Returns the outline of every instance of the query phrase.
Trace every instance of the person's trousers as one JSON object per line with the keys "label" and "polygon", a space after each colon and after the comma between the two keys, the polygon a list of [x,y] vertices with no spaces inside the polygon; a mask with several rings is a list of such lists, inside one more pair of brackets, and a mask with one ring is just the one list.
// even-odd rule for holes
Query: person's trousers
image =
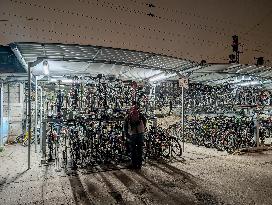
{"label": "person's trousers", "polygon": [[144,135],[143,133],[141,134],[137,134],[131,135],[130,139],[131,151],[131,155],[132,165],[135,167],[140,167],[142,166],[143,156],[143,149],[144,139]]}

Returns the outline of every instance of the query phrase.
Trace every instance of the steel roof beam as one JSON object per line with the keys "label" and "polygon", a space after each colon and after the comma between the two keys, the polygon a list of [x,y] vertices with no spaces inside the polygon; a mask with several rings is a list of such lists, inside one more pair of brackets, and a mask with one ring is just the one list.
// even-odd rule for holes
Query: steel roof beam
{"label": "steel roof beam", "polygon": [[124,62],[120,61],[108,60],[89,59],[71,58],[64,58],[66,57],[60,58],[42,57],[37,57],[37,60],[45,60],[45,59],[53,61],[63,61],[76,62],[80,62],[97,63],[110,64],[121,65],[131,67],[141,68],[146,69],[157,70],[161,70],[171,72],[175,72],[177,71],[171,68],[164,68],[152,66],[140,64],[138,63]]}
{"label": "steel roof beam", "polygon": [[15,44],[11,44],[9,45],[14,54],[22,66],[25,70],[26,71],[28,70],[28,66],[20,51]]}

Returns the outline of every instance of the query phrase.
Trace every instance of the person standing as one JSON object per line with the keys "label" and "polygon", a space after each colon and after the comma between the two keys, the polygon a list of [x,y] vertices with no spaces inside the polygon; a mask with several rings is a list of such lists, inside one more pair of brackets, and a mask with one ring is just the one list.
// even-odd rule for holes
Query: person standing
{"label": "person standing", "polygon": [[131,159],[131,163],[130,168],[137,169],[141,169],[142,165],[143,157],[143,152],[144,136],[146,125],[146,119],[142,113],[141,112],[138,105],[137,105],[136,101],[133,101],[132,105],[126,118],[125,123],[127,126],[127,131],[130,137],[130,143]]}

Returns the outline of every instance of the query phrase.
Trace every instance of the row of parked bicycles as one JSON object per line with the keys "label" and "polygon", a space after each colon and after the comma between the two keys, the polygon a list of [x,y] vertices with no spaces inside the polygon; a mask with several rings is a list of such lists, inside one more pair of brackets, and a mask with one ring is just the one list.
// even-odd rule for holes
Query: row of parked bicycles
{"label": "row of parked bicycles", "polygon": [[[58,159],[62,158],[65,165],[71,160],[73,167],[84,167],[105,164],[120,164],[125,163],[130,160],[130,137],[123,132],[123,121],[97,121],[93,120],[88,123],[81,121],[73,121],[65,122],[63,127],[56,123],[50,123],[50,128],[47,134],[47,141],[48,149],[47,154],[48,160]],[[181,142],[179,138],[170,134],[167,130],[157,127],[157,128],[150,126],[146,133],[144,143],[144,160],[153,159],[172,159],[180,157],[182,154]]]}
{"label": "row of parked bicycles", "polygon": [[[188,89],[184,93],[185,110],[189,113],[193,114],[198,113],[207,113],[211,114],[216,113],[234,113],[238,110],[240,110],[240,106],[272,106],[272,97],[271,92],[260,87],[255,87],[251,86],[247,87],[238,87],[227,85],[213,86],[195,83],[191,83]],[[162,109],[165,107],[175,108],[180,106],[182,102],[181,90],[178,86],[178,82],[173,81],[168,83],[162,83],[156,86],[155,93],[155,109]]]}
{"label": "row of parked bicycles", "polygon": [[143,111],[147,112],[147,96],[149,93],[149,87],[137,85],[137,83],[133,81],[122,81],[113,77],[107,77],[102,75],[98,75],[94,77],[73,77],[70,85],[63,86],[61,81],[54,84],[55,89],[47,90],[47,94],[45,97],[46,114],[50,117],[66,118],[72,112],[77,114],[88,115],[95,119],[102,119],[107,120],[110,118],[124,118],[127,110],[130,106],[133,100],[137,100],[142,105]]}
{"label": "row of parked bicycles", "polygon": [[[195,145],[208,147],[209,148],[215,148],[221,151],[227,151],[228,153],[232,153],[236,150],[243,148],[253,147],[256,146],[256,139],[255,134],[256,130],[256,126],[254,122],[254,119],[246,117],[231,117],[220,115],[215,117],[188,117],[185,121],[184,137],[184,141]],[[272,134],[272,122],[268,119],[262,119],[260,122],[259,138],[262,144],[263,142],[264,144],[265,138],[271,138]],[[169,128],[176,136],[181,134],[181,123],[176,123]]]}
{"label": "row of parked bicycles", "polygon": [[[73,83],[63,89],[57,88],[46,96],[46,110],[49,115],[53,115],[72,112],[78,112],[86,114],[91,114],[96,118],[109,118],[109,116],[120,117],[124,117],[124,112],[131,104],[132,100],[137,100],[142,106],[143,111],[150,116],[154,111],[159,110],[163,113],[164,109],[166,114],[171,114],[173,109],[181,107],[182,99],[181,90],[178,85],[178,81],[174,81],[164,82],[155,86],[155,87],[147,83],[144,85],[140,85],[132,81],[122,81],[118,79],[106,77],[107,76],[99,75],[95,77],[75,77],[72,79]],[[184,104],[186,112],[193,115],[197,113],[235,113],[240,111],[242,106],[272,106],[272,95],[270,91],[257,87],[236,87],[228,85],[213,86],[195,83],[191,83],[189,87],[184,94]]]}
{"label": "row of parked bicycles", "polygon": [[[140,102],[142,110],[150,117],[155,110],[165,107],[170,107],[168,114],[176,107],[181,105],[181,90],[178,86],[178,81],[154,86],[146,85],[141,87],[133,82],[126,82],[99,75],[95,77],[83,78],[73,77],[73,83],[64,90],[58,89],[52,96],[48,95],[47,100],[47,108],[48,118],[52,120],[49,124],[47,135],[47,156],[49,160],[62,159],[66,165],[70,160],[74,166],[84,167],[110,163],[119,164],[128,161],[130,157],[130,144],[129,137],[124,133],[123,124],[124,117],[133,100]],[[159,127],[149,127],[146,132],[144,143],[144,159],[171,159],[180,157],[182,153],[181,142],[185,141],[200,146],[204,146],[232,153],[237,149],[245,147],[252,147],[256,145],[254,120],[246,117],[227,117],[219,114],[219,116],[199,118],[195,117],[186,117],[184,135],[181,134],[181,123],[175,124],[166,129]],[[229,111],[233,112],[236,105],[271,105],[270,93],[257,88],[237,88],[229,86],[211,86],[199,84],[190,84],[189,88],[185,93],[185,111],[192,114],[200,112],[213,113]],[[262,141],[270,133],[271,123],[267,121],[262,123],[260,135]],[[148,99],[152,96],[153,103]]]}

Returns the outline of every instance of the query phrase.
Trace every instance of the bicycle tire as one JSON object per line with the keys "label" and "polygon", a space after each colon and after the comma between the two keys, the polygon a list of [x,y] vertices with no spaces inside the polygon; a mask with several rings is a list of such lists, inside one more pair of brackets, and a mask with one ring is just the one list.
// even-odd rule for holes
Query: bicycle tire
{"label": "bicycle tire", "polygon": [[172,151],[171,156],[172,157],[176,158],[181,156],[182,154],[182,148],[180,143],[178,139],[173,137],[172,136],[171,141],[172,141],[171,146]]}
{"label": "bicycle tire", "polygon": [[230,154],[234,153],[236,149],[235,146],[235,136],[233,134],[229,134],[231,135],[228,135],[228,142],[226,151]]}
{"label": "bicycle tire", "polygon": [[171,157],[170,152],[171,154],[171,149],[170,140],[167,144],[161,147],[161,153],[162,157],[169,159]]}

